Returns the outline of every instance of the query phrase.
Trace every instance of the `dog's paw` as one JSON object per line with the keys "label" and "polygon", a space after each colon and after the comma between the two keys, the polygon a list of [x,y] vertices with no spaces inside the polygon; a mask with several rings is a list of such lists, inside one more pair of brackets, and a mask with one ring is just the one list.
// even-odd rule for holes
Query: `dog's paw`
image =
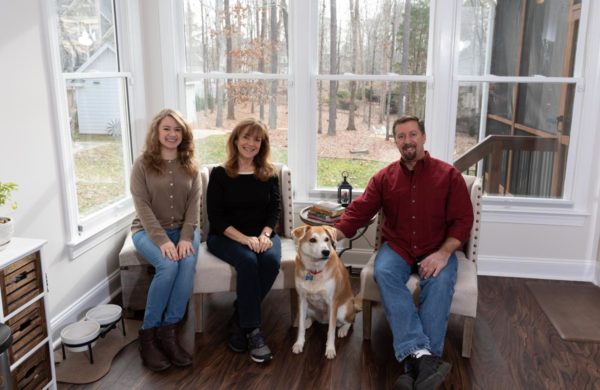
{"label": "dog's paw", "polygon": [[[295,354],[299,354],[303,352],[303,343],[296,342],[293,346],[292,351]],[[334,353],[335,355],[335,352]]]}
{"label": "dog's paw", "polygon": [[343,325],[338,329],[337,334],[338,337],[341,338],[345,337],[348,333],[351,326],[351,324],[349,323],[347,323]]}
{"label": "dog's paw", "polygon": [[327,359],[332,359],[336,357],[336,351],[334,347],[328,347],[327,349],[326,347],[325,355]]}

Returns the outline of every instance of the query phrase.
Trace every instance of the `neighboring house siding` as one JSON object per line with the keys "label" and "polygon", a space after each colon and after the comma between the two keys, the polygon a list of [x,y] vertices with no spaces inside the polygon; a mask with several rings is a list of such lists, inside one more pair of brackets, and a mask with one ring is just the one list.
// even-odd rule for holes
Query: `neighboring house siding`
{"label": "neighboring house siding", "polygon": [[[110,127],[119,122],[121,105],[120,96],[120,80],[116,79],[87,79],[79,81],[75,93],[79,127],[80,134],[108,134]],[[111,71],[115,71],[116,67],[116,55],[113,49],[106,45],[99,54],[82,66],[80,72]]]}

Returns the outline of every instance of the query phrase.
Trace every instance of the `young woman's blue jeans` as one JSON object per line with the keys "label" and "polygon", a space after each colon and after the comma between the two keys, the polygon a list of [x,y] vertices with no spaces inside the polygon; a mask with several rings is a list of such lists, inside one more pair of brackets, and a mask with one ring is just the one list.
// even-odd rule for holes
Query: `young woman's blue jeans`
{"label": "young woman's blue jeans", "polygon": [[[195,253],[175,262],[161,255],[160,249],[147,235],[144,230],[135,233],[132,238],[136,249],[155,269],[155,274],[149,287],[142,329],[146,329],[175,324],[182,320],[192,291],[199,244],[199,236],[198,229],[195,229],[192,245]],[[176,246],[180,239],[180,229],[166,229],[166,234]]]}
{"label": "young woman's blue jeans", "polygon": [[209,234],[207,240],[207,246],[210,252],[235,268],[237,275],[236,283],[237,301],[237,310],[240,327],[248,329],[253,329],[261,326],[261,302],[270,290],[279,272],[281,259],[281,240],[275,233],[271,238],[273,246],[264,252],[260,253],[253,252],[250,248],[226,237],[218,234]]}
{"label": "young woman's blue jeans", "polygon": [[434,354],[441,357],[443,352],[444,339],[457,275],[457,256],[453,253],[450,257],[446,266],[437,276],[426,279],[420,279],[419,310],[415,306],[412,295],[406,285],[411,274],[416,272],[416,265],[412,267],[385,242],[379,250],[375,260],[374,274],[382,299],[385,311],[393,336],[393,346],[397,360],[401,362],[410,354],[420,349],[428,349]]}

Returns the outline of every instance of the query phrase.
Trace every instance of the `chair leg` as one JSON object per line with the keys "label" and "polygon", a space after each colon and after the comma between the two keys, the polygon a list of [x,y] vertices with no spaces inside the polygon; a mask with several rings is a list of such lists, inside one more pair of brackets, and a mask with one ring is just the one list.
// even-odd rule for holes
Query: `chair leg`
{"label": "chair leg", "polygon": [[204,329],[204,323],[203,308],[204,298],[205,294],[199,293],[201,294],[193,294],[191,299],[195,302],[193,304],[195,320],[195,333],[202,333]]}
{"label": "chair leg", "polygon": [[372,308],[372,301],[363,298],[362,305],[363,305],[362,309],[363,317],[363,340],[370,340],[371,336],[371,330]]}
{"label": "chair leg", "polygon": [[298,327],[298,300],[299,298],[297,292],[295,288],[291,288],[293,289],[290,289],[290,303],[291,313],[292,327]]}
{"label": "chair leg", "polygon": [[475,318],[473,317],[464,317],[463,334],[462,356],[465,358],[470,358],[471,354],[473,334],[474,334]]}

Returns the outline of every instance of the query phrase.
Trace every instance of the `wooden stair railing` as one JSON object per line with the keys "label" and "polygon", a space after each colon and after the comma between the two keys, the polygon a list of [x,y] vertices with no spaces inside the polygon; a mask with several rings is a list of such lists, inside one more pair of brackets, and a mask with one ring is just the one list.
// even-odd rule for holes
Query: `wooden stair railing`
{"label": "wooden stair railing", "polygon": [[557,137],[520,136],[502,135],[489,135],[482,141],[465,152],[465,153],[455,160],[454,165],[459,171],[463,172],[484,158],[490,157],[486,173],[487,177],[484,181],[485,192],[490,193],[500,193],[501,183],[501,163],[503,151],[527,151],[550,152],[556,152],[559,146]]}

